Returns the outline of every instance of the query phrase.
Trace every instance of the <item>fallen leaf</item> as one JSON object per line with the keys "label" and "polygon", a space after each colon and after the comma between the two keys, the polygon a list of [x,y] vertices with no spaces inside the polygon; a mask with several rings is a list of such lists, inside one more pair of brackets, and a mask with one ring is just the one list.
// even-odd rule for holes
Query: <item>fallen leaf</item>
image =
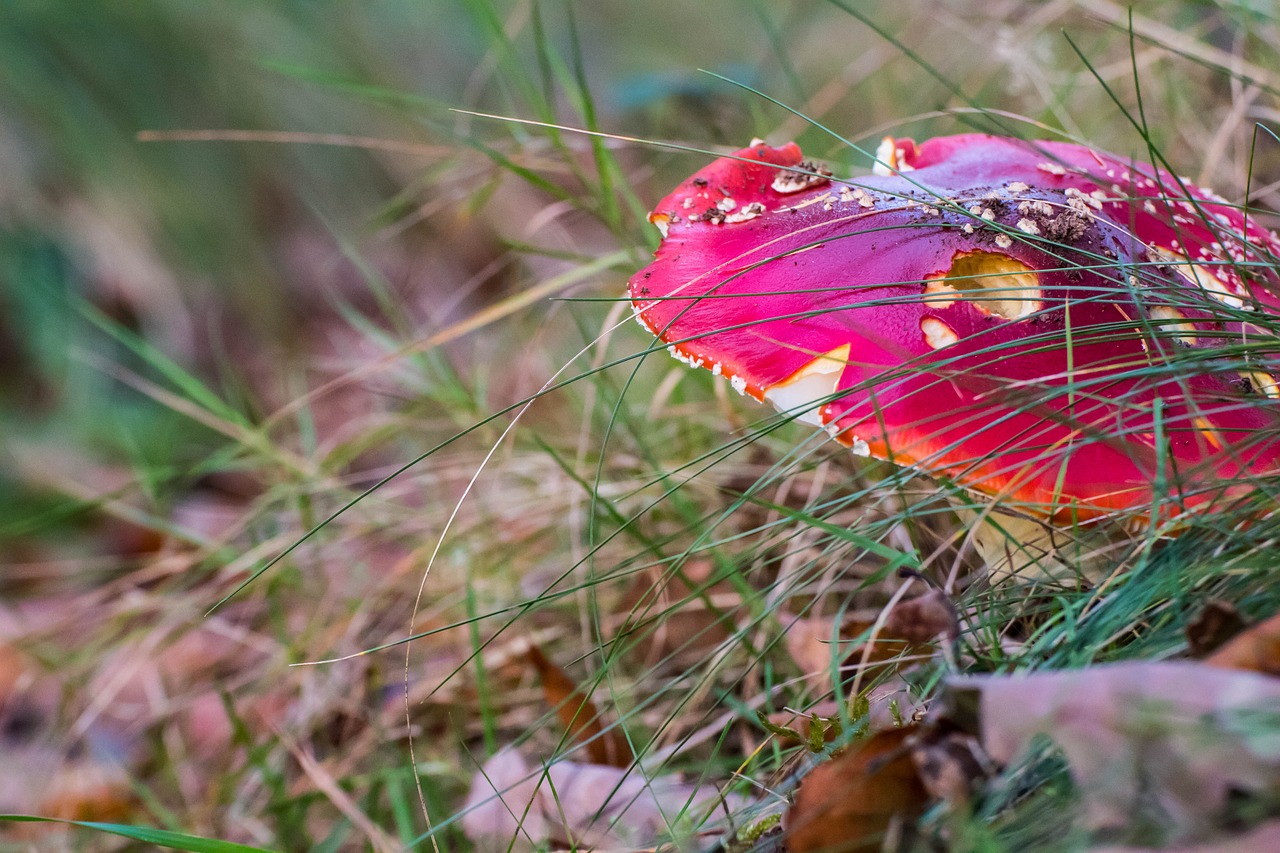
{"label": "fallen leaf", "polygon": [[1280,742],[1275,735],[1280,718],[1280,680],[1250,672],[1232,671],[1194,662],[1137,662],[1095,666],[1081,670],[1009,676],[973,676],[948,679],[944,700],[949,718],[974,727],[987,754],[999,764],[1009,764],[1025,754],[1036,735],[1047,735],[1061,750],[1082,801],[1085,825],[1092,829],[1122,829],[1146,813],[1168,830],[1170,841],[1191,839],[1212,829],[1233,796],[1280,789]]}
{"label": "fallen leaf", "polygon": [[28,678],[28,673],[34,670],[34,664],[22,653],[7,643],[0,642],[0,708],[6,707],[20,684]]}
{"label": "fallen leaf", "polygon": [[897,603],[886,618],[882,631],[883,635],[913,644],[926,644],[941,635],[949,639],[958,635],[958,621],[954,607],[946,594],[937,589],[931,589],[923,594]]}
{"label": "fallen leaf", "polygon": [[634,757],[629,745],[618,729],[604,727],[601,715],[587,693],[574,682],[563,669],[548,659],[536,645],[530,645],[527,655],[531,664],[539,674],[547,703],[556,710],[566,730],[568,743],[584,744],[592,763],[626,768],[632,763]]}
{"label": "fallen leaf", "polygon": [[639,767],[628,769],[563,760],[544,766],[515,749],[503,749],[486,762],[473,779],[460,820],[464,832],[481,853],[504,851],[523,853],[551,843],[574,849],[609,849],[651,846],[672,835],[673,827],[689,827],[707,831],[697,821],[716,813],[735,812],[745,804],[740,796],[722,794],[714,785],[693,784],[671,776],[647,779]]}
{"label": "fallen leaf", "polygon": [[1216,650],[1245,629],[1246,624],[1235,606],[1227,602],[1210,599],[1185,628],[1190,655],[1196,658],[1204,658]]}
{"label": "fallen leaf", "polygon": [[68,820],[113,821],[128,817],[134,806],[134,793],[128,776],[122,767],[86,759],[68,761],[49,776],[43,795],[34,811],[42,816]]}
{"label": "fallen leaf", "polygon": [[915,726],[881,732],[864,741],[856,743],[829,761],[814,768],[802,781],[786,820],[786,842],[788,853],[852,853],[883,850],[887,838],[906,833],[913,819],[923,812],[929,796],[918,774],[911,750],[911,740],[918,730]]}
{"label": "fallen leaf", "polygon": [[[782,641],[788,653],[804,675],[813,681],[818,692],[827,693],[832,687],[831,673],[841,665],[848,652],[842,653],[837,644],[842,638],[835,628],[834,620],[828,617],[810,616],[795,616],[785,613],[779,613],[779,621],[783,628]],[[863,624],[863,630],[870,626]]]}
{"label": "fallen leaf", "polygon": [[57,723],[66,685],[54,674],[44,671],[34,660],[11,645],[0,643],[0,811],[8,813],[31,813],[58,818],[89,820],[118,820],[128,815],[135,802],[126,764],[138,755],[136,735],[100,719],[89,725],[80,737],[63,742],[66,733]]}
{"label": "fallen leaf", "polygon": [[924,596],[896,603],[878,629],[876,618],[847,617],[836,629],[834,618],[821,616],[796,617],[781,611],[778,618],[784,629],[782,641],[790,656],[821,693],[833,689],[832,673],[838,670],[843,675],[849,675],[860,665],[895,664],[900,658],[930,655],[934,650],[930,643],[937,635],[954,633],[955,618],[943,594],[928,593]]}
{"label": "fallen leaf", "polygon": [[684,564],[681,572],[675,573],[660,567],[652,567],[638,574],[621,598],[614,612],[623,617],[616,636],[626,636],[626,648],[638,657],[647,669],[663,663],[679,670],[700,662],[729,639],[735,631],[734,623],[726,614],[734,609],[734,604],[718,605],[718,601],[737,602],[741,598],[728,581],[709,582],[716,568],[710,561],[693,559]]}
{"label": "fallen leaf", "polygon": [[1202,843],[1156,848],[1117,846],[1094,847],[1088,853],[1261,853],[1280,850],[1280,821],[1273,820],[1262,824],[1245,833],[1216,839]]}
{"label": "fallen leaf", "polygon": [[912,756],[921,782],[932,800],[945,800],[953,806],[967,803],[976,788],[978,782],[994,775],[995,768],[976,738],[964,732],[948,731],[946,727],[924,727],[922,736],[913,747]]}
{"label": "fallen leaf", "polygon": [[1205,659],[1204,663],[1217,667],[1240,670],[1249,670],[1275,676],[1280,675],[1280,613],[1269,619],[1249,628],[1219,648]]}

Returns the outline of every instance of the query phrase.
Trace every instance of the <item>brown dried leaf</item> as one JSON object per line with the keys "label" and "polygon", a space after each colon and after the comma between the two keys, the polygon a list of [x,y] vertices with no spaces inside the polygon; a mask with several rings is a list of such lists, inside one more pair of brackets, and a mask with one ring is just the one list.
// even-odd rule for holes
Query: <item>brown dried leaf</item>
{"label": "brown dried leaf", "polygon": [[556,710],[566,730],[568,742],[584,744],[589,758],[596,764],[626,768],[633,762],[633,755],[629,745],[617,728],[605,729],[601,715],[587,693],[579,688],[563,669],[548,659],[536,645],[530,645],[527,653],[528,659],[539,675],[547,703]]}
{"label": "brown dried leaf", "polygon": [[788,853],[852,853],[881,850],[889,836],[906,832],[910,822],[922,812],[929,798],[912,758],[909,741],[917,733],[914,726],[882,732],[852,746],[829,761],[814,768],[802,782],[786,820]]}
{"label": "brown dried leaf", "polygon": [[949,638],[955,637],[958,632],[957,618],[954,607],[946,594],[937,589],[931,589],[923,594],[897,603],[886,618],[882,631],[884,636],[915,644],[927,644],[940,635]]}
{"label": "brown dried leaf", "polygon": [[780,613],[780,621],[784,630],[782,639],[788,654],[805,675],[817,681],[820,688],[830,691],[833,654],[838,665],[841,659],[839,650],[833,647],[834,624],[832,618],[815,616],[795,617]]}
{"label": "brown dried leaf", "polygon": [[732,636],[736,627],[724,613],[734,605],[718,603],[737,601],[738,595],[730,583],[720,580],[700,592],[711,578],[715,568],[711,561],[694,559],[685,562],[682,573],[675,575],[657,566],[640,573],[621,597],[614,611],[624,617],[618,634],[628,634],[627,647],[641,658],[647,667],[662,662],[678,669],[701,661]]}
{"label": "brown dried leaf", "polygon": [[922,784],[933,800],[945,800],[953,806],[967,803],[979,782],[993,775],[994,770],[976,738],[969,734],[926,729],[924,735],[913,748],[912,755]]}
{"label": "brown dried leaf", "polygon": [[1204,659],[1204,663],[1217,667],[1258,672],[1274,676],[1280,676],[1280,613],[1269,619],[1251,627],[1231,640]]}
{"label": "brown dried leaf", "polygon": [[[89,725],[81,738],[64,742],[65,730],[56,724],[65,686],[57,676],[44,672],[33,659],[8,644],[0,644],[0,811],[8,813],[33,813],[51,817],[85,820],[117,820],[126,817],[135,804],[128,773],[122,762],[137,754],[136,736],[99,720]],[[104,759],[102,755],[115,755],[120,762]]]}
{"label": "brown dried leaf", "polygon": [[503,851],[528,852],[549,843],[572,849],[628,849],[651,846],[661,840],[674,822],[711,813],[737,810],[745,804],[740,797],[721,794],[715,786],[690,784],[673,777],[645,778],[640,768],[625,769],[562,760],[544,767],[514,749],[504,749],[489,759],[473,779],[461,820],[463,831],[481,853]]}
{"label": "brown dried leaf", "polygon": [[27,677],[28,672],[34,671],[34,665],[23,653],[6,643],[0,643],[0,707],[6,706],[19,684]]}
{"label": "brown dried leaf", "polygon": [[[855,645],[853,641],[866,637],[876,626],[876,619],[850,618],[840,624],[836,638],[842,645],[837,648],[833,642],[835,621],[832,617],[816,616],[795,617],[784,612],[778,615],[784,631],[783,644],[797,665],[821,689],[830,690],[833,654],[843,673],[848,672],[865,661],[866,665],[890,664],[905,656],[929,655],[933,649],[927,643],[939,633],[950,629],[952,623],[949,618],[944,627],[938,627],[937,613],[924,613],[928,608],[912,608],[913,600],[896,604],[883,624],[864,642]],[[894,618],[900,608],[907,608],[902,618]]]}
{"label": "brown dried leaf", "polygon": [[1186,635],[1191,656],[1197,658],[1204,658],[1216,650],[1245,629],[1246,624],[1234,605],[1223,601],[1209,600],[1186,628]]}
{"label": "brown dried leaf", "polygon": [[34,812],[46,817],[68,820],[95,821],[116,821],[127,817],[133,809],[134,797],[128,776],[121,767],[85,759],[66,763],[50,776],[40,801]]}
{"label": "brown dried leaf", "polygon": [[1082,798],[1086,825],[1093,829],[1123,828],[1144,812],[1156,815],[1175,841],[1202,832],[1225,808],[1232,794],[1280,789],[1280,754],[1261,736],[1280,703],[1280,680],[1250,672],[1237,672],[1193,662],[1137,662],[1094,666],[1088,669],[1013,676],[973,676],[948,679],[945,701],[956,721],[976,712],[976,727],[988,756],[1005,765],[1019,757],[1037,735],[1048,735],[1061,750]]}
{"label": "brown dried leaf", "polygon": [[1271,820],[1244,833],[1201,843],[1195,843],[1173,847],[1149,848],[1145,847],[1109,846],[1092,848],[1088,853],[1258,853],[1280,850],[1280,821]]}

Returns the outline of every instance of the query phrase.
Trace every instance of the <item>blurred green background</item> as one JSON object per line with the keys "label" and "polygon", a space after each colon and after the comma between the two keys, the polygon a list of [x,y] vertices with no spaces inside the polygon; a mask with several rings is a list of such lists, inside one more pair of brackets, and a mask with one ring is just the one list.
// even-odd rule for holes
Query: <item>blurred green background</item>
{"label": "blurred green background", "polygon": [[[1112,85],[1125,105],[1135,105],[1123,11],[1101,2],[875,4],[861,12],[879,32],[833,4],[751,2],[560,3],[380,2],[284,2],[64,4],[13,2],[0,28],[0,305],[0,412],[8,439],[56,456],[63,452],[132,465],[157,489],[194,474],[222,439],[124,386],[107,365],[129,366],[127,348],[100,329],[114,321],[195,374],[249,420],[262,417],[307,386],[336,303],[355,301],[368,314],[373,275],[403,302],[442,300],[452,311],[430,318],[438,325],[529,281],[530,258],[507,255],[523,217],[498,189],[520,181],[491,155],[521,147],[555,181],[563,171],[540,131],[451,114],[454,107],[582,125],[589,119],[563,84],[576,63],[593,99],[591,121],[612,132],[702,146],[742,145],[753,134],[800,138],[810,152],[861,166],[864,158],[768,101],[701,71],[720,73],[805,112],[853,141],[871,145],[884,132],[926,135],[975,127],[1036,134],[1018,120],[931,112],[976,106],[1019,113],[1125,154],[1143,147],[1102,86]],[[1180,85],[1151,83],[1146,102],[1153,138],[1179,166],[1230,194],[1239,191],[1249,134],[1214,135],[1238,84],[1203,61],[1243,56],[1273,22],[1243,2],[1138,5],[1200,51],[1138,39],[1136,61],[1151,81],[1174,76]],[[34,529],[48,495],[11,461],[4,475],[2,529]],[[646,203],[696,158],[629,146],[630,182]],[[342,135],[314,141],[139,141],[139,132],[226,130]],[[1266,138],[1253,160],[1254,186],[1268,183],[1276,146]],[[1264,87],[1245,104],[1257,116],[1275,96]],[[618,221],[636,243],[648,239],[634,219]],[[1221,108],[1205,107],[1204,91],[1219,93]],[[551,68],[546,52],[562,57],[566,67]],[[426,317],[408,312],[417,335]],[[1063,26],[1094,68],[1075,54]]]}
{"label": "blurred green background", "polygon": [[[69,5],[19,2],[7,8],[0,34],[0,154],[4,177],[0,203],[0,410],[10,451],[22,451],[4,467],[0,531],[64,531],[65,494],[39,459],[66,457],[66,470],[102,464],[127,467],[159,501],[207,472],[203,464],[227,439],[128,386],[119,371],[155,376],[153,362],[102,328],[113,323],[195,375],[248,420],[260,418],[311,384],[333,325],[348,326],[336,306],[351,301],[370,311],[373,278],[399,301],[456,303],[430,320],[443,325],[492,289],[518,287],[525,272],[520,258],[502,258],[516,214],[496,192],[506,175],[478,146],[523,144],[539,134],[475,121],[448,111],[461,106],[527,116],[525,86],[543,92],[542,83],[524,76],[547,72],[549,102],[559,108],[550,71],[538,66],[532,29],[566,55],[575,49],[561,5],[432,2],[195,4],[154,2]],[[717,8],[676,4],[580,4],[577,42],[604,124],[621,131],[670,133],[724,143],[741,138],[753,123],[743,94],[697,72],[703,65],[749,80],[795,74],[768,47],[791,26],[775,6],[729,3]],[[295,141],[139,141],[143,131],[224,130],[300,132]],[[375,322],[394,325],[384,309]]]}

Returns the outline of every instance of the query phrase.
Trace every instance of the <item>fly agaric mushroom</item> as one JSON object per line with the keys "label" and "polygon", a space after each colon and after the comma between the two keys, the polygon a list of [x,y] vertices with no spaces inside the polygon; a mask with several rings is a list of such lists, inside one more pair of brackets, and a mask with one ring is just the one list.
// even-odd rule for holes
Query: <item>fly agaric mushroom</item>
{"label": "fly agaric mushroom", "polygon": [[[679,358],[727,378],[735,389],[826,430],[856,453],[896,462],[994,498],[1038,529],[1122,517],[1166,518],[1233,499],[1249,489],[1248,478],[1280,469],[1280,400],[1271,366],[1254,362],[1243,345],[1227,356],[1221,342],[1272,339],[1248,319],[1280,311],[1279,240],[1227,202],[1162,170],[1075,145],[968,134],[926,141],[885,139],[874,175],[848,184],[804,159],[794,142],[775,149],[759,141],[698,171],[658,204],[650,219],[664,235],[655,260],[629,282],[636,317]],[[1018,572],[1037,556],[1009,557],[999,571]]]}

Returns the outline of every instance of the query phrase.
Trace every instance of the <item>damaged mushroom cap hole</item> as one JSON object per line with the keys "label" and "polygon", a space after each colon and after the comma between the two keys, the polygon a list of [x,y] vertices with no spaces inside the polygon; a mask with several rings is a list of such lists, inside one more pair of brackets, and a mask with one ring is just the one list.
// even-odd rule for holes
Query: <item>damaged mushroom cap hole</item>
{"label": "damaged mushroom cap hole", "polygon": [[1158,333],[1171,338],[1181,344],[1188,346],[1195,346],[1198,340],[1194,323],[1190,322],[1183,312],[1171,306],[1157,305],[1150,310],[1150,318]]}
{"label": "damaged mushroom cap hole", "polygon": [[781,412],[794,414],[797,421],[820,427],[824,426],[820,414],[820,407],[832,398],[836,391],[840,376],[848,361],[850,346],[846,344],[812,360],[789,377],[765,389],[763,393],[763,398]]}
{"label": "damaged mushroom cap hole", "polygon": [[1038,278],[1030,267],[1007,255],[983,251],[961,252],[952,259],[952,265],[943,275],[926,280],[924,291],[928,304],[939,309],[948,307],[958,300],[971,305],[986,314],[1010,320],[1022,320],[1043,308]]}
{"label": "damaged mushroom cap hole", "polygon": [[1280,386],[1273,375],[1264,371],[1252,370],[1250,371],[1238,371],[1242,381],[1247,387],[1247,392],[1259,394],[1271,399],[1280,399]]}
{"label": "damaged mushroom cap hole", "polygon": [[931,316],[924,316],[920,322],[920,329],[924,336],[926,344],[932,349],[936,350],[957,343],[959,338],[956,332],[942,320]]}

